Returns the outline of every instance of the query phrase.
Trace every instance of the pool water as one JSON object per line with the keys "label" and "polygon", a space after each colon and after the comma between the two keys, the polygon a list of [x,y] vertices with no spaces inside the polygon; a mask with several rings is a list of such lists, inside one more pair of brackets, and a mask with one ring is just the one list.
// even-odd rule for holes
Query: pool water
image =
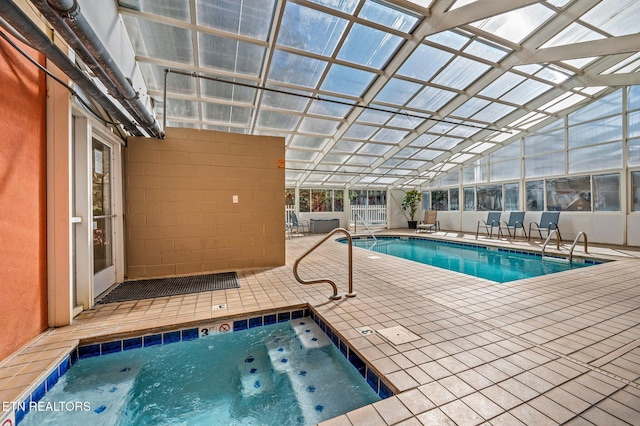
{"label": "pool water", "polygon": [[[501,283],[574,269],[592,265],[594,262],[570,262],[542,260],[541,256],[533,253],[518,252],[511,250],[419,238],[395,237],[379,237],[375,240],[370,238],[353,238],[353,245],[369,250],[419,262]],[[341,239],[341,243],[347,240]]]}
{"label": "pool water", "polygon": [[32,411],[25,416],[21,425],[205,425],[313,425],[381,399],[311,319],[303,318],[295,320],[231,333],[223,333],[190,341],[137,349],[79,360],[40,401],[41,406],[78,402],[81,409]]}

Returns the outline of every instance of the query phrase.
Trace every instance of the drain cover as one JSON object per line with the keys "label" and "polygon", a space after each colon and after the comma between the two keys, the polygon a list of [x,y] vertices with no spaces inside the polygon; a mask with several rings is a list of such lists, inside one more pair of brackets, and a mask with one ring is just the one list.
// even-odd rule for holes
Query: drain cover
{"label": "drain cover", "polygon": [[402,326],[396,326],[376,331],[377,333],[383,336],[393,344],[398,345],[414,341],[420,339],[420,337],[408,330]]}

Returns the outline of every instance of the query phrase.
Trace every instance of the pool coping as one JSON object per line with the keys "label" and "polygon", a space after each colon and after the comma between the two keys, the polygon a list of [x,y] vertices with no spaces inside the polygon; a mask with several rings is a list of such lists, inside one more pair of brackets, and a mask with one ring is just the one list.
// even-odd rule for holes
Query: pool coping
{"label": "pool coping", "polygon": [[[265,310],[199,321],[193,321],[114,335],[110,334],[94,336],[77,340],[67,353],[60,356],[39,377],[36,381],[26,388],[17,400],[3,406],[0,424],[15,426],[19,425],[30,411],[38,407],[38,403],[70,368],[80,360],[129,350],[194,340],[216,334],[241,331],[306,317],[310,318],[318,325],[344,357],[357,371],[382,400],[401,392],[386,381],[383,374],[378,371],[333,327],[308,303],[294,305],[284,308]],[[7,405],[11,406],[10,410],[5,410]]]}

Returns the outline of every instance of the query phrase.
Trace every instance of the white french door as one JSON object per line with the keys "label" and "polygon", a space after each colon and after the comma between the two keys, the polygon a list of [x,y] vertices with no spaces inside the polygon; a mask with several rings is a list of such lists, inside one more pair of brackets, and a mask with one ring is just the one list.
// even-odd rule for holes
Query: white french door
{"label": "white french door", "polygon": [[116,281],[114,234],[116,214],[114,209],[113,192],[113,157],[111,147],[93,138],[92,143],[92,218],[91,222],[93,241],[93,271],[94,275],[93,284],[93,294],[95,298],[112,286]]}

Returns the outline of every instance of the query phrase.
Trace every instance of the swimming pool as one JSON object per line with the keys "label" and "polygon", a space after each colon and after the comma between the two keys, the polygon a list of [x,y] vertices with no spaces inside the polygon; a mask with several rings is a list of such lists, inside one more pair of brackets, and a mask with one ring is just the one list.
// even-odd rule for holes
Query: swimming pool
{"label": "swimming pool", "polygon": [[[275,424],[292,425],[312,425],[381,399],[360,372],[342,354],[332,341],[311,318],[304,317],[285,322],[164,345],[128,350],[79,360],[38,403],[41,407],[61,407],[61,410],[33,410],[24,416],[21,425],[85,425],[90,424],[147,425],[176,424],[203,425]],[[63,409],[70,402],[73,409]]]}
{"label": "swimming pool", "polygon": [[[581,268],[599,263],[595,261],[587,260],[576,261],[572,263],[557,261],[543,261],[540,255],[536,253],[470,244],[415,237],[389,237],[381,236],[376,239],[368,238],[353,238],[353,245],[365,249],[407,259],[501,283],[574,269]],[[346,239],[339,239],[340,242],[346,243]]]}

